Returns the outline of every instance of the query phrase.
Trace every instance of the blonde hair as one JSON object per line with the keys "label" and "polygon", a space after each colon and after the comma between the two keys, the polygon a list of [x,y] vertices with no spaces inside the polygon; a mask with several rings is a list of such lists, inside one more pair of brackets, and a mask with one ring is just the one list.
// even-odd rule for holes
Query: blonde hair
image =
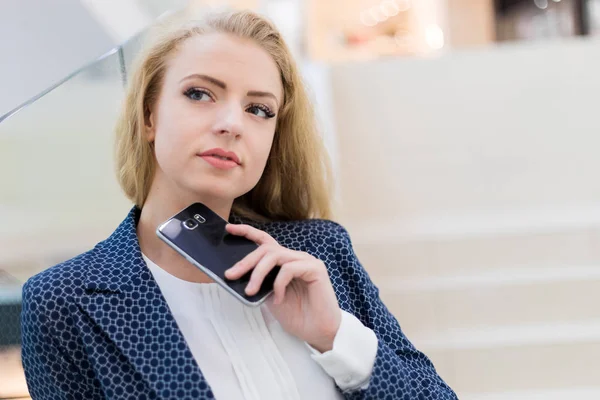
{"label": "blonde hair", "polygon": [[127,197],[141,208],[144,204],[149,192],[155,168],[155,160],[152,144],[147,141],[144,134],[145,119],[159,95],[165,73],[167,58],[177,50],[177,46],[190,37],[212,32],[226,33],[253,40],[271,55],[279,69],[284,92],[284,99],[279,112],[272,149],[263,174],[258,183],[252,190],[235,200],[232,212],[255,221],[296,220],[315,218],[331,218],[330,190],[331,172],[328,158],[321,138],[317,128],[312,106],[293,58],[281,35],[273,24],[258,14],[248,11],[237,11],[210,15],[199,21],[189,21],[174,28],[161,31],[138,57],[136,68],[129,82],[124,105],[116,127],[116,163],[118,180]]}

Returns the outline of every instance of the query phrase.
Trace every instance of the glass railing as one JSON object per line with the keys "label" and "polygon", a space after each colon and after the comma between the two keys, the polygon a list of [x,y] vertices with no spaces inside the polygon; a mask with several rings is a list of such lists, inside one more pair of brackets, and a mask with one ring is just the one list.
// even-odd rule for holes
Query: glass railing
{"label": "glass railing", "polygon": [[113,132],[124,93],[124,87],[130,67],[147,31],[136,36],[45,90],[20,107],[0,117],[0,220],[0,365],[0,399],[28,398],[20,357],[20,310],[22,284],[31,276],[90,248],[111,233],[131,206],[118,187],[113,170]]}
{"label": "glass railing", "polygon": [[[129,207],[116,182],[113,171],[113,132],[124,93],[124,88],[131,65],[147,31],[136,36],[45,90],[17,109],[0,116],[0,180],[3,184],[0,193],[0,249],[0,269],[22,282],[33,273],[73,255],[111,230],[123,215],[123,209]],[[163,18],[173,13],[162,13]]]}

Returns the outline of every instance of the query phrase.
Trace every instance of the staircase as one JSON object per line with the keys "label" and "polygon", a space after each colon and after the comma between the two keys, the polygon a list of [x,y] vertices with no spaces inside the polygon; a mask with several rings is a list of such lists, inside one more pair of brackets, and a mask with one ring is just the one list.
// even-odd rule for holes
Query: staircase
{"label": "staircase", "polygon": [[[483,400],[492,399],[568,399],[579,400],[600,398],[600,308],[595,306],[600,298],[600,227],[567,228],[563,230],[470,235],[449,235],[411,240],[396,238],[383,228],[351,226],[351,230],[357,255],[380,289],[382,299],[398,319],[406,335],[432,359],[442,377],[454,388],[461,399]],[[380,241],[368,240],[376,229],[388,234]]]}
{"label": "staircase", "polygon": [[600,87],[600,49],[598,40],[576,40],[557,43],[540,43],[456,52],[435,60],[393,60],[337,65],[331,70],[331,100],[334,110],[340,222],[349,229],[357,255],[380,289],[381,297],[398,319],[408,337],[431,358],[442,376],[463,400],[600,399],[600,277],[600,166],[597,110]]}

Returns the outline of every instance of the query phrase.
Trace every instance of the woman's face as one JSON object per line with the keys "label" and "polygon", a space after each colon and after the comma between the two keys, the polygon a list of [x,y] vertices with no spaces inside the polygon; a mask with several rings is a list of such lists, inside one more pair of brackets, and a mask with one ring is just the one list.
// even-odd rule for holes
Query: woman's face
{"label": "woman's face", "polygon": [[148,140],[153,141],[157,163],[153,186],[158,186],[158,190],[167,190],[180,196],[206,198],[229,202],[251,190],[258,182],[264,170],[273,141],[278,111],[283,100],[283,90],[278,67],[268,53],[252,41],[221,33],[212,33],[193,37],[183,42],[169,60],[159,96],[151,111],[147,124]]}

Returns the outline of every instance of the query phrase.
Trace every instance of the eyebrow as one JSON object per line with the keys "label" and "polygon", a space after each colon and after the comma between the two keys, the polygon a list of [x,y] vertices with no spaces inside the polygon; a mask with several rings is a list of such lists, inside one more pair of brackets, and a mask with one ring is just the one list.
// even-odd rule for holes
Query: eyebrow
{"label": "eyebrow", "polygon": [[[207,75],[201,74],[192,74],[183,78],[180,82],[194,78],[203,80],[213,84],[218,87],[224,90],[227,88],[226,83],[213,77]],[[273,99],[279,105],[278,101],[276,96],[270,92],[252,90],[247,92],[247,95],[253,97],[269,97]]]}

